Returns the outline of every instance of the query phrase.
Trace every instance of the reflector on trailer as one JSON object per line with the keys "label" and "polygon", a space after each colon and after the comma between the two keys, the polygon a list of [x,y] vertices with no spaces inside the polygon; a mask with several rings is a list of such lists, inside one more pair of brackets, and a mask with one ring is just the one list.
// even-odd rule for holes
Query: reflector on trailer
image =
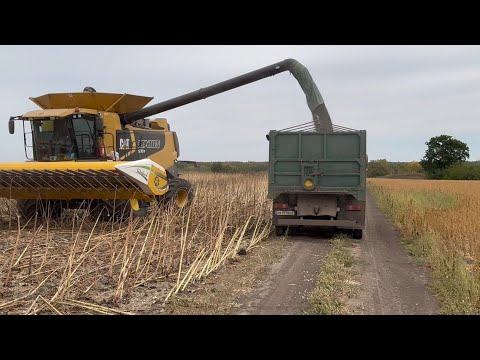
{"label": "reflector on trailer", "polygon": [[349,211],[360,211],[362,210],[361,205],[357,204],[350,204],[346,206],[346,210]]}
{"label": "reflector on trailer", "polygon": [[288,204],[282,203],[275,203],[274,205],[274,209],[287,209],[289,208]]}

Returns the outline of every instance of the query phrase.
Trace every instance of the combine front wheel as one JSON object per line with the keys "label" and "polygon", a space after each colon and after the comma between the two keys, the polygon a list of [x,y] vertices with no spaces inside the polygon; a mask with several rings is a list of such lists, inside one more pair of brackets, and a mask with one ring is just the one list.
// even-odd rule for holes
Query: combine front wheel
{"label": "combine front wheel", "polygon": [[179,208],[184,208],[191,204],[194,195],[192,186],[187,180],[179,178],[169,179],[169,189],[163,197],[162,202],[165,204],[172,204]]}

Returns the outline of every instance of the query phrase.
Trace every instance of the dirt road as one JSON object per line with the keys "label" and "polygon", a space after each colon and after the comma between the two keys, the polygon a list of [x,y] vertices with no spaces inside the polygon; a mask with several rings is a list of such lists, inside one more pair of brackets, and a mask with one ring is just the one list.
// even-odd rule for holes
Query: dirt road
{"label": "dirt road", "polygon": [[357,312],[364,314],[433,314],[437,312],[439,307],[437,302],[428,286],[429,279],[425,268],[417,263],[407,253],[400,241],[400,235],[393,226],[385,217],[376,204],[372,196],[367,194],[367,228],[366,235],[360,245],[361,253],[361,264],[360,262],[362,289],[359,298],[361,305]]}
{"label": "dirt road", "polygon": [[286,255],[276,264],[272,268],[266,279],[263,280],[250,296],[238,301],[243,304],[240,309],[235,312],[235,314],[280,314],[284,315],[291,314],[302,314],[307,302],[306,298],[306,294],[313,289],[321,263],[322,257],[326,255],[330,246],[328,242],[329,238],[320,236],[318,232],[313,234],[293,236],[290,240],[294,243],[288,247]]}
{"label": "dirt road", "polygon": [[[357,299],[351,301],[352,313],[363,314],[434,314],[438,309],[438,305],[427,285],[428,279],[425,269],[410,258],[400,241],[400,236],[378,208],[372,197],[368,194],[367,203],[367,226],[363,239],[355,250],[358,260],[361,284]],[[329,248],[328,237],[323,237],[313,230],[306,234],[290,237],[293,245],[288,247],[285,256],[274,266],[266,277],[249,296],[238,300],[242,305],[234,314],[302,314],[306,304],[306,294],[313,289],[323,256],[328,253]]]}

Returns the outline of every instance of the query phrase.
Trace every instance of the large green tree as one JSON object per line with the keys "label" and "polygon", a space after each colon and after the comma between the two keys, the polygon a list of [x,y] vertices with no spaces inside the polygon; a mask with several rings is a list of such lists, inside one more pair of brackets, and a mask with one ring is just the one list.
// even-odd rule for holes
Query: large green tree
{"label": "large green tree", "polygon": [[420,164],[425,171],[433,178],[441,177],[443,172],[449,167],[453,165],[465,162],[469,155],[469,149],[466,143],[463,142],[448,135],[442,135],[433,137],[426,143],[427,147],[424,158],[420,162]]}

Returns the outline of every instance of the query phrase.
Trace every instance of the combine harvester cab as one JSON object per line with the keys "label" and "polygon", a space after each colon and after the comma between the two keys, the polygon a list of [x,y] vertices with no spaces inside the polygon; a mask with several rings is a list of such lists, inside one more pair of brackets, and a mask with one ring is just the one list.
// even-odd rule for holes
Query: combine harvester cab
{"label": "combine harvester cab", "polygon": [[18,210],[25,218],[29,218],[42,209],[57,217],[64,208],[79,208],[88,206],[101,212],[107,217],[120,212],[130,216],[130,209],[137,215],[144,215],[147,204],[160,199],[173,199],[178,206],[183,207],[191,200],[190,184],[179,178],[175,165],[179,152],[177,135],[169,129],[169,125],[165,119],[140,119],[129,124],[122,124],[119,114],[127,114],[143,108],[153,98],[126,94],[98,93],[87,87],[82,93],[65,93],[49,94],[30,99],[42,109],[9,118],[9,132],[14,133],[16,125],[21,125],[24,133],[25,154],[29,162],[0,164],[0,197],[17,200]]}

